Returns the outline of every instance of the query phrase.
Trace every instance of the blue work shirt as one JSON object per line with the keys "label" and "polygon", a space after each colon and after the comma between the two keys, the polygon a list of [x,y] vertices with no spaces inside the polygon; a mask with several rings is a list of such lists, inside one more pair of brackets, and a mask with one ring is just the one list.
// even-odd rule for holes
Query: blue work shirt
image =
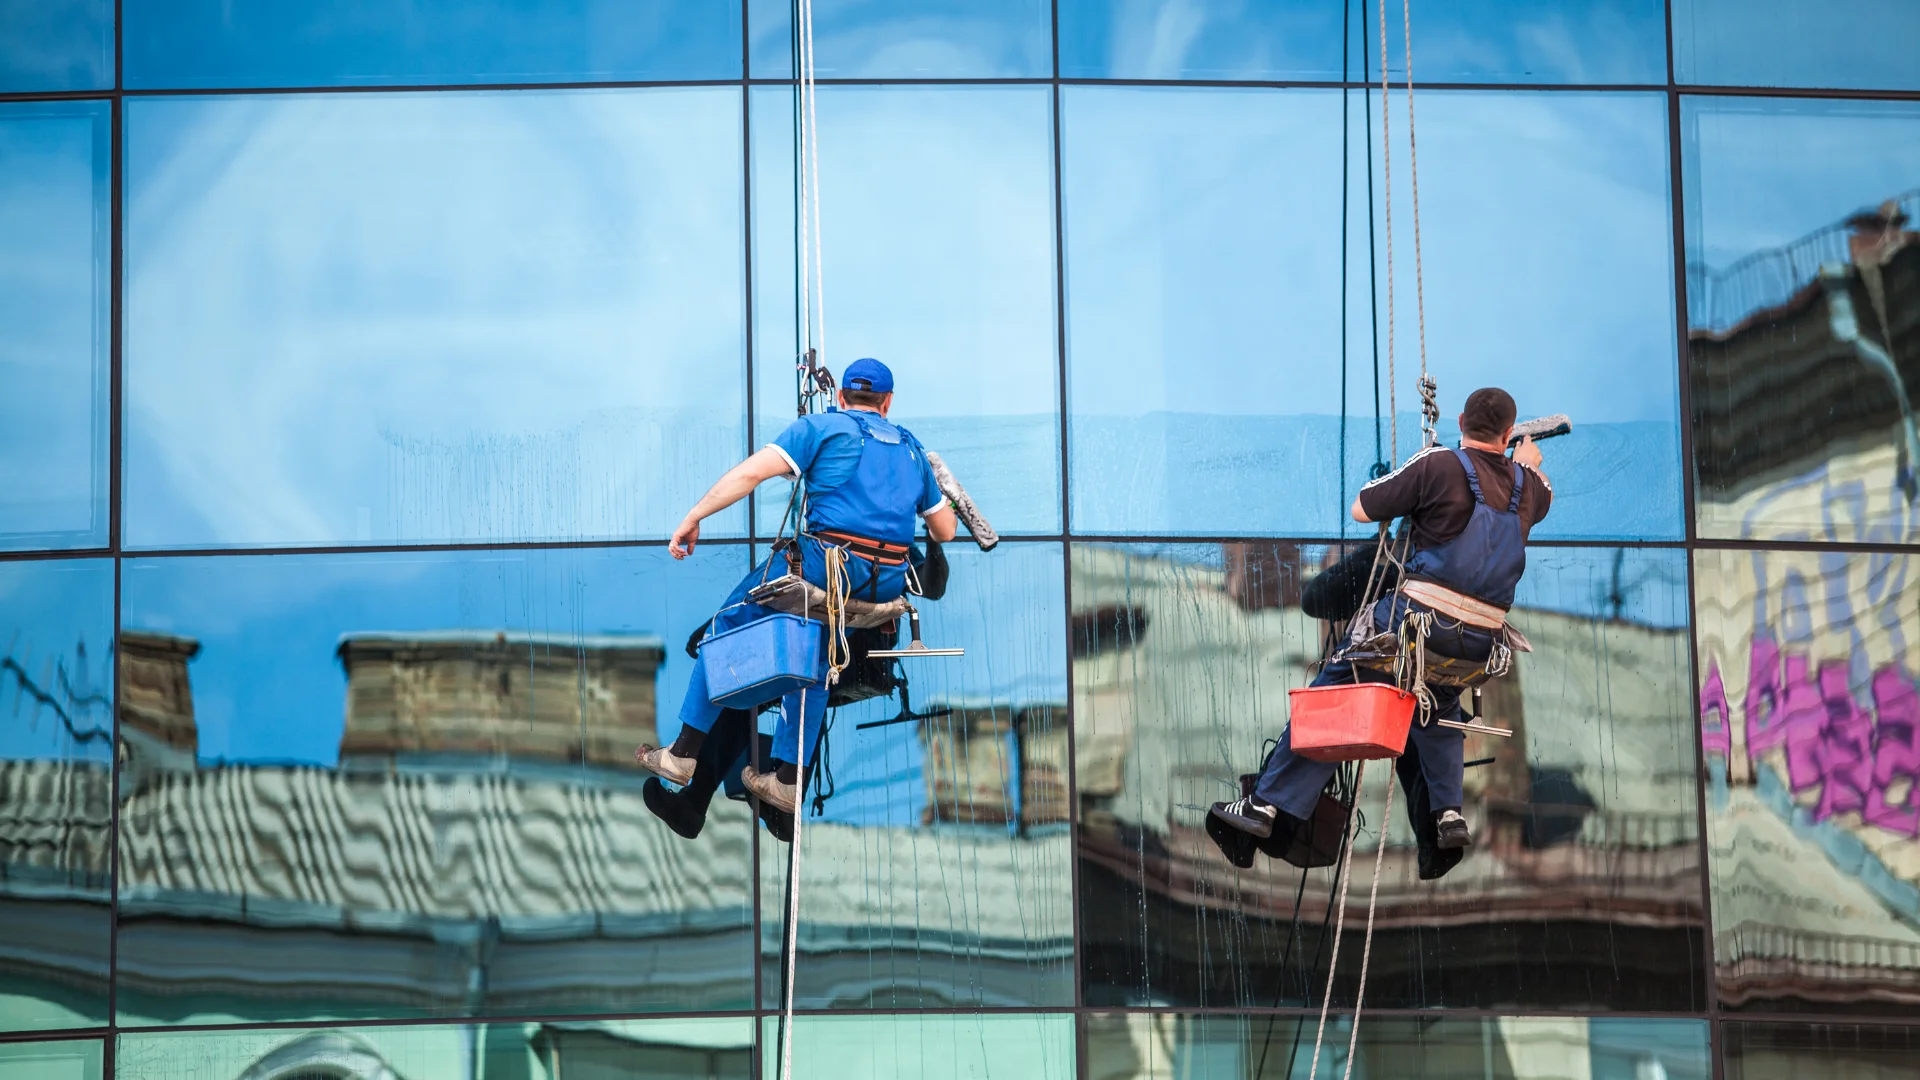
{"label": "blue work shirt", "polygon": [[[844,484],[855,472],[863,451],[863,437],[858,423],[844,412],[835,411],[804,416],[797,419],[769,445],[782,454],[796,473],[805,477],[811,498],[818,499]],[[923,456],[918,458],[921,477],[921,489],[913,510],[922,516],[943,506],[946,500]],[[890,429],[895,427],[875,412],[863,412],[863,419],[875,428]]]}

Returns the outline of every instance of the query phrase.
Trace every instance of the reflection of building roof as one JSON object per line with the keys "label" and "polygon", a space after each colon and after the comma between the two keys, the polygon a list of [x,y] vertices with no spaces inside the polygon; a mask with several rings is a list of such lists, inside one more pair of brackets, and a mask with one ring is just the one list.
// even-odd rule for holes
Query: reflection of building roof
{"label": "reflection of building roof", "polygon": [[627,651],[664,653],[663,638],[652,634],[607,634],[581,635],[565,633],[456,629],[413,632],[354,632],[340,635],[338,651],[343,658],[348,655],[350,646],[405,645],[493,645],[540,648],[564,652],[591,651]]}

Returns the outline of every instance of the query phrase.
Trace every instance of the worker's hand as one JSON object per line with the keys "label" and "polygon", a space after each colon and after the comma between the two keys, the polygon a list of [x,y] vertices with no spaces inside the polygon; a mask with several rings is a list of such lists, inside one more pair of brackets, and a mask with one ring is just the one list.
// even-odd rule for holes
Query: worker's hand
{"label": "worker's hand", "polygon": [[1531,469],[1538,470],[1542,462],[1542,452],[1530,436],[1526,436],[1515,449],[1513,456],[1515,462]]}
{"label": "worker's hand", "polygon": [[691,517],[682,522],[672,536],[669,546],[669,553],[677,560],[685,559],[693,550],[699,538],[699,520]]}

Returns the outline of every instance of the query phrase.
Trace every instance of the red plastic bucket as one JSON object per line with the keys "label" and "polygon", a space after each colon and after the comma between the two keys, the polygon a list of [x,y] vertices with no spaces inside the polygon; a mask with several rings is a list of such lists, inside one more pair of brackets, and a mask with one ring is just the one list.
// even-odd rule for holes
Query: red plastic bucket
{"label": "red plastic bucket", "polygon": [[1417,699],[1392,685],[1373,683],[1344,683],[1290,690],[1290,741],[1293,752],[1308,759],[1327,762],[1396,758],[1404,752]]}

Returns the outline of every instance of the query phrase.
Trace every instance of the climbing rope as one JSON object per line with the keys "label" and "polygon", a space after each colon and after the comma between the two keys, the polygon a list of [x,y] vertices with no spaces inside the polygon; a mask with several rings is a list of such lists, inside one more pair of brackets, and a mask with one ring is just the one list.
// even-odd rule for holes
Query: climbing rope
{"label": "climbing rope", "polygon": [[1359,813],[1359,799],[1363,789],[1367,761],[1359,762],[1355,783],[1354,797],[1339,859],[1336,865],[1336,876],[1339,882],[1334,933],[1327,978],[1308,1077],[1318,1077],[1317,1065],[1320,1056],[1337,967],[1340,939],[1343,932],[1347,893],[1350,882],[1350,860],[1355,832],[1354,816]]}

